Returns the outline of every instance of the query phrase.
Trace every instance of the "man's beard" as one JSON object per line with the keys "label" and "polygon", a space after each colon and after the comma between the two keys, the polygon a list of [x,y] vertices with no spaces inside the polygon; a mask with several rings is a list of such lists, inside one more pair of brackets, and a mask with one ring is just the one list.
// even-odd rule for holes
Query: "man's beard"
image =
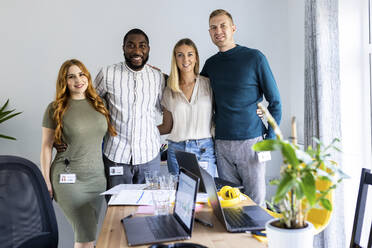
{"label": "man's beard", "polygon": [[143,55],[142,57],[142,61],[141,65],[136,65],[131,62],[131,58],[125,55],[125,54],[124,52],[125,61],[129,68],[131,68],[131,69],[136,71],[142,69],[147,62],[149,58],[149,57],[148,55],[145,59]]}

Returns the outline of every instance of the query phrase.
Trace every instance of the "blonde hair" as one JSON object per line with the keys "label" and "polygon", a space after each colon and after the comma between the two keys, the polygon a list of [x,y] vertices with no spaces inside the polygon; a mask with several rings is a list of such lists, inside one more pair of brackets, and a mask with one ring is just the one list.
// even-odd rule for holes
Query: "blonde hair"
{"label": "blonde hair", "polygon": [[176,59],[176,55],[175,53],[177,48],[183,45],[186,45],[192,47],[195,51],[196,58],[196,62],[194,67],[194,71],[195,75],[199,75],[199,64],[200,66],[199,56],[197,48],[195,44],[192,40],[188,38],[186,38],[179,40],[175,45],[172,54],[171,69],[169,77],[167,82],[167,86],[174,92],[181,92],[181,90],[179,86],[179,69],[177,66]]}
{"label": "blonde hair", "polygon": [[218,10],[215,10],[210,14],[209,19],[210,21],[213,17],[221,15],[225,15],[230,19],[232,24],[234,24],[233,19],[231,14],[225,10],[221,9],[216,9]]}
{"label": "blonde hair", "polygon": [[78,66],[87,78],[88,80],[88,86],[85,92],[85,96],[88,101],[94,108],[97,111],[104,115],[107,121],[108,127],[108,131],[110,135],[115,136],[116,132],[110,121],[109,113],[104,104],[102,100],[98,95],[93,87],[91,75],[83,63],[76,59],[72,59],[64,62],[61,67],[59,71],[56,86],[56,97],[53,103],[54,112],[53,116],[53,120],[56,122],[56,126],[54,138],[56,143],[62,143],[62,135],[63,125],[62,123],[63,117],[68,107],[68,101],[70,98],[70,94],[69,90],[67,86],[67,76],[69,68],[74,65]]}

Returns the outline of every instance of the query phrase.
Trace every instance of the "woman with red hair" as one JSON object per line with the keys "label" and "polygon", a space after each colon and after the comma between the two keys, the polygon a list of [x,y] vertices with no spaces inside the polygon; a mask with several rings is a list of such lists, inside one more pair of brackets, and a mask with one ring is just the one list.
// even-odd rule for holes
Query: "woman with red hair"
{"label": "woman with red hair", "polygon": [[[56,99],[48,105],[43,118],[41,156],[40,154],[42,172],[51,197],[58,203],[73,228],[75,236],[75,248],[90,248],[94,247],[98,218],[103,198],[98,194],[106,190],[106,182],[101,147],[104,135],[117,135],[110,121],[109,113],[102,100],[94,90],[90,73],[82,63],[74,58],[63,63],[59,71],[56,87]],[[52,148],[54,142],[68,144],[67,149],[63,152],[58,152],[52,162]]]}

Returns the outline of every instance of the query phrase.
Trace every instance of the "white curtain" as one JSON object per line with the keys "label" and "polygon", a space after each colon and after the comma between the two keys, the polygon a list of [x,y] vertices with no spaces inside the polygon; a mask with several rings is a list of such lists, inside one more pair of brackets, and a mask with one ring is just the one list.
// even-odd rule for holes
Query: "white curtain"
{"label": "white curtain", "polygon": [[[306,0],[305,9],[305,118],[304,122],[305,148],[309,145],[314,145],[311,137],[317,137],[327,145],[336,137],[342,139],[341,134],[340,90],[339,65],[339,45],[338,22],[338,0]],[[314,247],[318,248],[345,248],[345,242],[343,196],[343,189],[341,184],[335,191],[335,198],[332,220],[326,229],[315,237],[314,243]],[[341,154],[334,154],[336,160],[342,167]]]}

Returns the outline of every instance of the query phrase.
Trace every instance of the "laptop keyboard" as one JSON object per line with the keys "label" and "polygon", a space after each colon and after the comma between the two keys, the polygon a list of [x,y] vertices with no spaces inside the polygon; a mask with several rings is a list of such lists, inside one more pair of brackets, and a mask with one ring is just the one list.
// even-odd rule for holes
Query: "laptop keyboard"
{"label": "laptop keyboard", "polygon": [[244,208],[224,208],[223,210],[227,221],[230,225],[232,227],[242,227],[247,226],[247,224],[252,222],[252,220],[248,215],[244,214],[243,209]]}
{"label": "laptop keyboard", "polygon": [[162,239],[179,236],[180,234],[177,230],[176,226],[177,224],[173,218],[174,217],[170,216],[165,215],[163,216],[158,216],[155,218],[146,218],[146,220],[151,231],[156,239]]}

